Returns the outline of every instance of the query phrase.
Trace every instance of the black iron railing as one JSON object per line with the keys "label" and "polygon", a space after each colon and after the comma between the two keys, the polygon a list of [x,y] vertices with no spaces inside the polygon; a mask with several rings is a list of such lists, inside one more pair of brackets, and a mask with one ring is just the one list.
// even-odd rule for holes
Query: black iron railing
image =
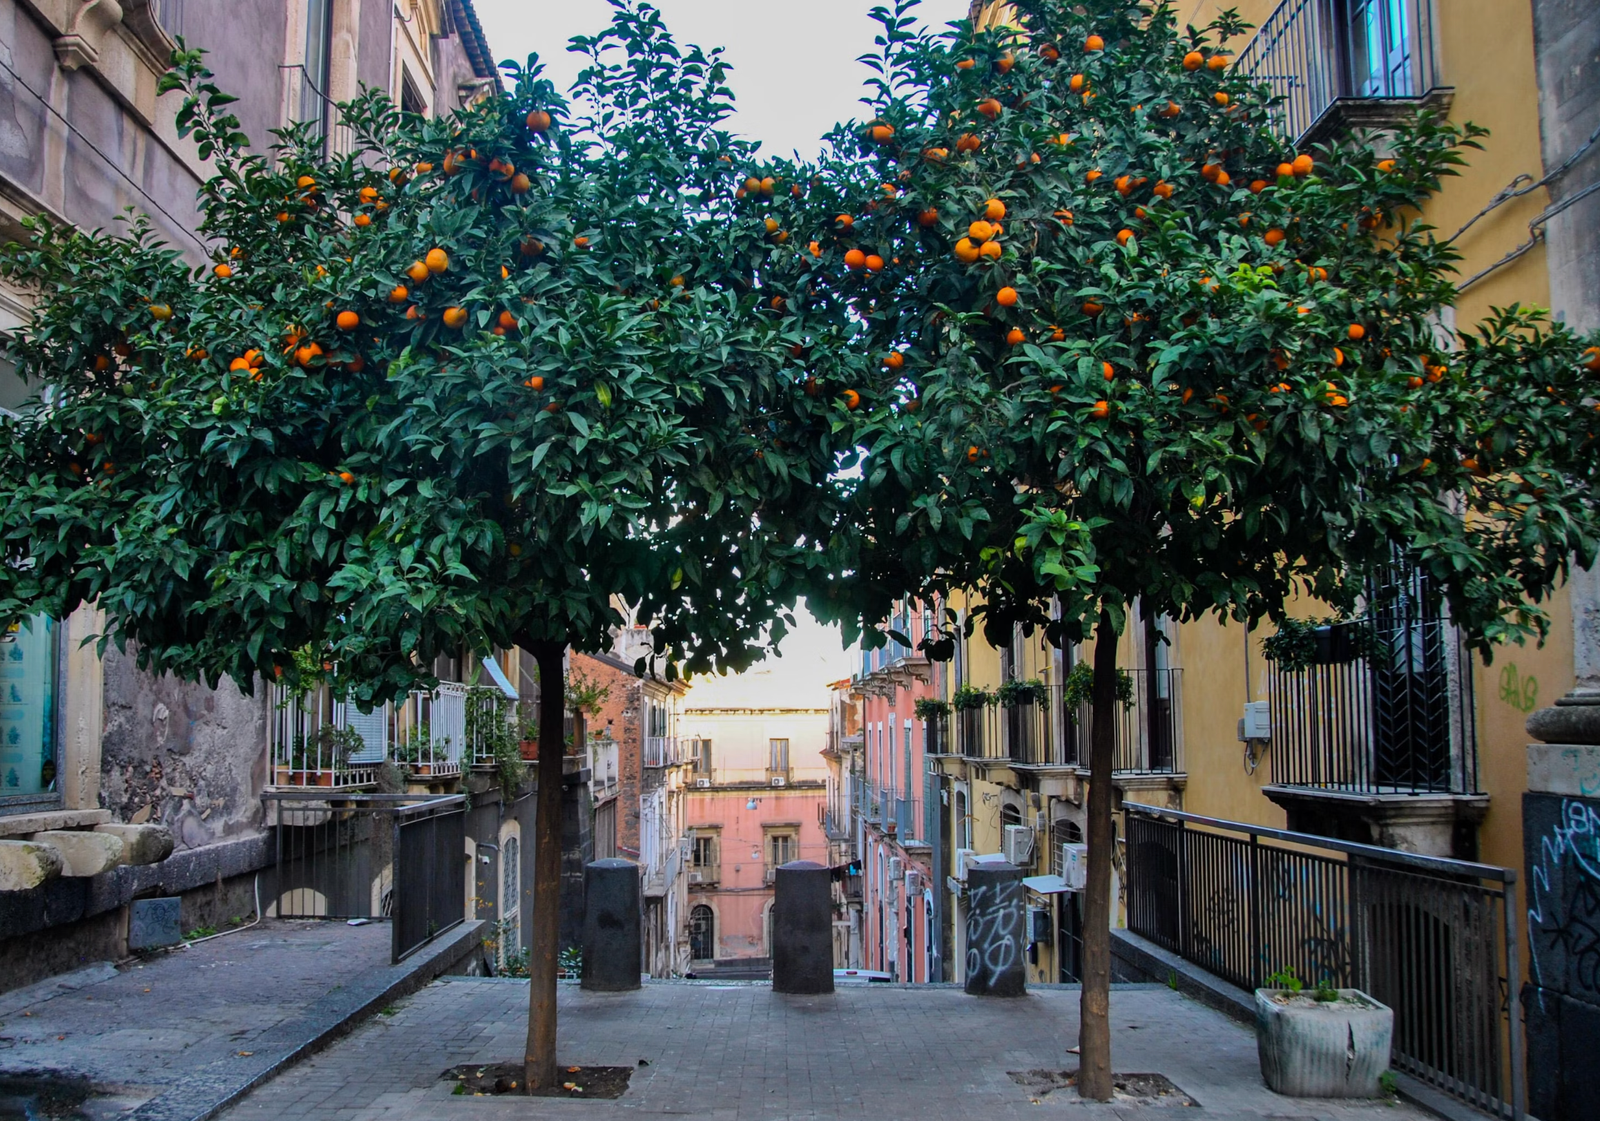
{"label": "black iron railing", "polygon": [[[1115,745],[1114,771],[1128,774],[1175,774],[1184,772],[1182,696],[1182,670],[1178,668],[1125,670],[1132,682],[1132,699],[1130,704],[1118,704],[1115,717],[1114,739]],[[1088,767],[1093,731],[1093,714],[1089,705],[1083,705],[1073,712],[1066,731],[1065,748],[1069,762]]]}
{"label": "black iron railing", "polygon": [[1291,968],[1303,982],[1358,988],[1395,1010],[1394,1066],[1464,1101],[1498,1115],[1523,1117],[1524,1091],[1520,1016],[1508,1015],[1508,982],[1519,983],[1515,873],[1510,869],[1423,856],[1126,803],[1127,928],[1244,989],[1263,987],[1272,974]]}
{"label": "black iron railing", "polygon": [[276,918],[392,920],[392,960],[397,961],[465,919],[465,796],[346,794],[317,798],[294,792],[269,792],[263,795],[276,843]]}
{"label": "black iron railing", "polygon": [[[1362,793],[1473,793],[1477,791],[1476,743],[1471,663],[1437,606],[1430,606],[1421,584],[1413,581],[1407,594],[1381,600],[1368,620],[1322,629],[1315,664],[1292,671],[1273,670],[1269,679],[1272,726],[1272,776],[1277,785]],[[1371,638],[1363,642],[1352,641],[1354,628],[1367,628]]]}
{"label": "black iron railing", "polygon": [[1284,0],[1263,23],[1237,58],[1238,70],[1269,85],[1279,102],[1273,110],[1273,123],[1288,140],[1297,141],[1312,129],[1339,99],[1378,100],[1407,100],[1421,98],[1438,85],[1431,0]]}

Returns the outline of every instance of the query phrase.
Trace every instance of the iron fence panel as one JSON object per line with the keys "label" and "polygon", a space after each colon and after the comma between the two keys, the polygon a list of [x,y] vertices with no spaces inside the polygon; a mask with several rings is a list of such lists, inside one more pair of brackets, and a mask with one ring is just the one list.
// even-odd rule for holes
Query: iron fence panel
{"label": "iron fence panel", "polygon": [[1508,978],[1520,977],[1514,926],[1516,873],[1510,869],[1423,856],[1126,803],[1127,928],[1243,989],[1264,988],[1270,976],[1291,968],[1304,983],[1359,988],[1393,1009],[1395,1016],[1394,1066],[1455,1097],[1497,1115],[1521,1117],[1524,1097],[1521,1025],[1510,1004]]}

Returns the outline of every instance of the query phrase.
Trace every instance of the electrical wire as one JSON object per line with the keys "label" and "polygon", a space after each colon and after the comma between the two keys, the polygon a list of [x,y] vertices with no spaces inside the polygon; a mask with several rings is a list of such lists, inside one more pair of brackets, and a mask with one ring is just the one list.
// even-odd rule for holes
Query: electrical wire
{"label": "electrical wire", "polygon": [[262,918],[262,913],[260,901],[259,883],[260,873],[256,872],[254,879],[254,894],[256,918],[250,923],[236,928],[200,938],[189,940],[184,943],[184,947],[189,947],[218,938],[242,932],[258,925]]}
{"label": "electrical wire", "polygon": [[1550,219],[1583,199],[1600,191],[1600,180],[1548,207],[1527,224],[1531,238],[1506,254],[1500,259],[1457,285],[1456,292],[1462,292],[1505,265],[1521,257],[1545,240],[1546,236],[1544,228]]}
{"label": "electrical wire", "polygon": [[1520,174],[1492,198],[1489,203],[1443,244],[1451,244],[1483,217],[1507,202],[1525,195],[1562,177],[1600,140],[1600,125],[1597,126],[1587,140],[1574,151],[1563,163],[1540,179],[1536,181],[1526,173]]}
{"label": "electrical wire", "polygon": [[[169,220],[174,227],[190,237],[203,252],[210,253],[210,248],[200,237],[170,213],[102,151],[99,147],[58,111],[15,70],[4,59],[0,59],[0,65],[13,79],[33,96],[39,104],[58,120],[85,145],[150,203],[153,208]],[[0,41],[0,45],[11,51],[11,44]]]}

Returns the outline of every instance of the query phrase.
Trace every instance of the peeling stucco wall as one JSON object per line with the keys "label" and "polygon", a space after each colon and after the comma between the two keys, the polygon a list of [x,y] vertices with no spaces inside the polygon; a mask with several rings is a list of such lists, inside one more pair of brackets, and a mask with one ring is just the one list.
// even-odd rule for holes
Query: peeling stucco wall
{"label": "peeling stucco wall", "polygon": [[104,724],[101,771],[101,804],[125,822],[161,822],[172,829],[178,848],[194,848],[262,827],[261,795],[267,778],[265,759],[267,700],[259,686],[254,697],[244,695],[233,682],[225,680],[216,691],[167,676],[155,677],[139,670],[132,655],[109,649],[104,660]]}

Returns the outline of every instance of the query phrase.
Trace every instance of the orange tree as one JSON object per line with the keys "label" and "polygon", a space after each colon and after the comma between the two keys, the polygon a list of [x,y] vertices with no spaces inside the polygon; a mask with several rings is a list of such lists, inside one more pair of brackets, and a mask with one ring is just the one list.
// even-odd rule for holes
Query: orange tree
{"label": "orange tree", "polygon": [[[1350,608],[1366,574],[1398,554],[1427,573],[1464,637],[1487,656],[1492,643],[1544,632],[1538,605],[1575,555],[1588,564],[1596,553],[1596,350],[1529,308],[1508,307],[1469,332],[1446,328],[1454,253],[1419,221],[1419,209],[1482,133],[1423,117],[1381,139],[1356,138],[1298,154],[1276,133],[1270,93],[1230,67],[1227,49],[1247,29],[1230,13],[1203,28],[1178,29],[1170,6],[1115,0],[1017,0],[1013,25],[980,33],[967,23],[939,36],[916,31],[908,0],[882,10],[872,118],[837,130],[809,206],[825,264],[852,295],[867,349],[886,378],[856,433],[866,451],[858,508],[857,594],[975,589],[989,640],[1004,644],[1017,624],[1059,645],[1094,638],[1080,1093],[1100,1100],[1111,1096],[1108,1015],[1112,766],[1117,636],[1136,600],[1145,617],[1281,619],[1291,598],[1305,593]],[[837,599],[842,614],[866,601]]]}
{"label": "orange tree", "polygon": [[298,682],[303,665],[332,667],[332,688],[370,705],[427,681],[438,652],[517,644],[538,661],[541,695],[527,1084],[555,1080],[563,650],[607,648],[622,605],[651,628],[669,674],[740,666],[782,633],[796,594],[837,566],[835,466],[851,457],[850,397],[819,393],[836,337],[857,329],[827,293],[804,302],[816,256],[785,230],[806,189],[788,168],[755,165],[752,148],[719,128],[731,105],[718,56],[676,46],[651,8],[620,2],[608,29],[573,45],[589,57],[573,112],[530,64],[506,67],[512,84],[447,119],[422,120],[372,92],[341,108],[332,156],[304,128],[281,132],[267,155],[251,151],[198,52],[180,50],[162,87],[184,97],[178,124],[215,168],[200,197],[212,258],[194,268],[135,218],[121,231],[84,233],[34,222],[29,242],[5,247],[0,272],[35,293],[34,315],[9,349],[43,404],[0,428],[0,622],[95,601],[107,616],[102,643],[131,644],[142,667],[191,679]]}

